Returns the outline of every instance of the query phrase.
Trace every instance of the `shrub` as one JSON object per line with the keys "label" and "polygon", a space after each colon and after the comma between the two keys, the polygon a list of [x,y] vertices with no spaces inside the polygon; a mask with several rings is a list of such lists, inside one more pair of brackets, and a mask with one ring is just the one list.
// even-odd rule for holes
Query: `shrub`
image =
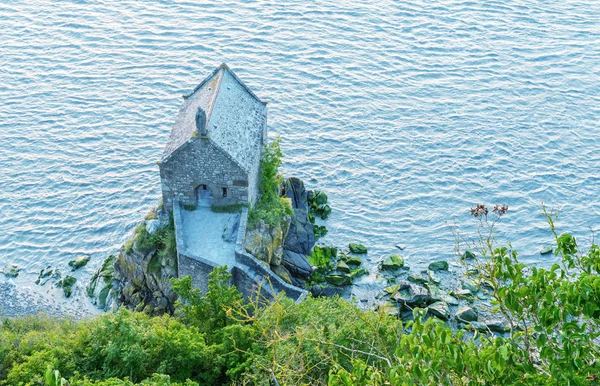
{"label": "shrub", "polygon": [[280,139],[278,138],[270,144],[265,145],[260,163],[259,184],[259,197],[256,205],[250,208],[248,216],[248,223],[250,228],[255,227],[260,220],[272,226],[279,226],[282,222],[285,216],[290,216],[294,214],[289,199],[280,196],[280,187],[283,181],[283,176],[277,172],[281,164],[282,153],[280,147]]}
{"label": "shrub", "polygon": [[247,206],[246,204],[230,204],[232,205],[219,206],[211,205],[211,211],[217,213],[237,213],[241,212],[243,208]]}

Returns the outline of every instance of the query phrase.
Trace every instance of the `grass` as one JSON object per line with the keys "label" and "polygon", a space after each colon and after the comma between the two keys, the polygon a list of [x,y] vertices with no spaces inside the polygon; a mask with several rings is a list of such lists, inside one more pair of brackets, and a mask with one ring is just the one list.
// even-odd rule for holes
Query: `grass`
{"label": "grass", "polygon": [[195,211],[197,209],[197,205],[183,205],[184,210],[189,211]]}
{"label": "grass", "polygon": [[232,205],[219,206],[211,205],[211,211],[217,213],[237,213],[241,212],[243,208],[248,206],[245,204],[230,204]]}

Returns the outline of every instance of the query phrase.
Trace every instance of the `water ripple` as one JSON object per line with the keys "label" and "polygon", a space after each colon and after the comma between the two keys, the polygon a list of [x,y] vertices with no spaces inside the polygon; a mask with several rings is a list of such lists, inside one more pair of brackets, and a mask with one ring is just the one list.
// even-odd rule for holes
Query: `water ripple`
{"label": "water ripple", "polygon": [[536,265],[552,262],[538,257],[537,250],[551,238],[539,210],[542,202],[564,211],[558,227],[585,237],[599,225],[600,155],[600,4],[594,1],[426,2],[319,1],[308,4],[304,2],[107,2],[5,2],[0,5],[0,148],[3,162],[0,171],[0,243],[3,264],[19,264],[25,271],[15,282],[27,294],[80,313],[83,301],[64,303],[57,291],[30,286],[38,271],[50,264],[65,271],[68,260],[80,253],[92,254],[92,263],[76,275],[84,283],[106,254],[113,252],[160,195],[156,161],[167,138],[184,94],[188,92],[217,65],[225,60],[258,95],[269,101],[270,132],[282,134],[286,171],[329,193],[334,209],[324,241],[339,244],[360,240],[371,247],[373,261],[394,251],[395,243],[405,244],[409,264],[416,266],[453,254],[455,229],[470,237],[476,226],[468,217],[468,207],[478,202],[506,202],[512,210],[501,226],[501,238],[514,241],[526,261]]}

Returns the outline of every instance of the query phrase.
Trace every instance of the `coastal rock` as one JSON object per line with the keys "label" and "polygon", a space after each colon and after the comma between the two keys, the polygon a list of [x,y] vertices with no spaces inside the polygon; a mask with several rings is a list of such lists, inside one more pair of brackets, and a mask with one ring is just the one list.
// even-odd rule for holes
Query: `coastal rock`
{"label": "coastal rock", "polygon": [[349,247],[350,252],[357,254],[365,254],[368,252],[367,247],[366,248],[363,244],[357,243],[351,243],[350,242]]}
{"label": "coastal rock", "polygon": [[348,265],[345,262],[341,261],[337,264],[336,270],[343,273],[350,273],[350,269]]}
{"label": "coastal rock", "polygon": [[441,260],[439,261],[433,262],[429,264],[428,268],[432,271],[448,270],[449,266],[447,261]]}
{"label": "coastal rock", "polygon": [[46,284],[51,278],[51,277],[54,272],[51,266],[47,266],[46,268],[41,270],[38,276],[38,278],[35,282],[35,284],[42,286]]}
{"label": "coastal rock", "polygon": [[351,279],[353,280],[358,277],[365,275],[367,275],[370,273],[364,268],[356,268],[351,270],[350,275]]}
{"label": "coastal rock", "polygon": [[412,307],[414,306],[427,304],[432,299],[427,289],[423,287],[415,285],[407,281],[402,281],[397,284],[399,284],[399,290],[394,296],[394,300],[402,304],[405,304]]}
{"label": "coastal rock", "polygon": [[308,192],[305,189],[303,181],[298,178],[293,177],[286,179],[284,184],[285,196],[290,199],[294,214],[290,221],[289,229],[286,236],[283,249],[300,254],[306,255],[310,255],[312,249],[315,243],[315,236],[312,223],[309,220]]}
{"label": "coastal rock", "polygon": [[450,311],[447,304],[445,302],[439,301],[428,306],[428,311],[430,314],[435,316],[443,320],[448,320],[450,316]]}
{"label": "coastal rock", "polygon": [[402,268],[404,264],[404,259],[399,256],[395,254],[393,254],[382,261],[381,266],[382,270],[396,270]]}
{"label": "coastal rock", "polygon": [[276,265],[278,266],[271,266],[271,270],[281,278],[288,284],[292,284],[292,281],[290,273],[285,267],[281,265]]}
{"label": "coastal rock", "polygon": [[12,266],[6,266],[3,270],[2,272],[6,277],[13,278],[18,276],[20,269],[19,267],[15,265],[10,265]]}
{"label": "coastal rock", "polygon": [[483,323],[476,321],[471,321],[468,325],[468,327],[469,329],[484,333],[490,332],[489,331],[486,325]]}
{"label": "coastal rock", "polygon": [[344,288],[336,287],[324,287],[317,285],[310,288],[310,290],[311,294],[315,297],[325,297],[342,296],[344,292]]}
{"label": "coastal rock", "polygon": [[475,259],[476,256],[475,255],[472,251],[468,250],[466,250],[461,257],[462,260],[471,260]]}
{"label": "coastal rock", "polygon": [[249,253],[268,264],[276,266],[281,265],[283,257],[283,243],[290,224],[290,218],[288,215],[280,226],[272,226],[260,220],[256,227],[247,231],[245,249]]}
{"label": "coastal rock", "polygon": [[429,279],[419,275],[415,275],[411,274],[412,275],[408,275],[407,280],[414,283],[420,284],[424,284],[428,283]]}
{"label": "coastal rock", "polygon": [[494,320],[485,323],[486,327],[491,331],[499,333],[505,333],[509,331],[510,331],[510,325],[507,323],[503,321],[499,320]]}
{"label": "coastal rock", "polygon": [[462,288],[469,291],[471,295],[476,294],[479,290],[480,289],[478,285],[474,282],[469,280],[461,280],[461,284]]}
{"label": "coastal rock", "polygon": [[74,271],[85,266],[89,262],[91,258],[87,255],[83,255],[78,257],[73,260],[71,260],[68,264],[72,269]]}
{"label": "coastal rock", "polygon": [[337,286],[341,286],[350,285],[352,281],[352,279],[350,275],[344,274],[333,274],[325,277],[325,280],[329,283]]}
{"label": "coastal rock", "polygon": [[354,256],[350,256],[345,260],[346,264],[355,266],[359,266],[362,264],[362,260],[358,257]]}
{"label": "coastal rock", "polygon": [[478,317],[478,313],[477,310],[471,307],[466,306],[458,310],[455,315],[458,320],[464,322],[470,322],[477,321]]}
{"label": "coastal rock", "polygon": [[67,298],[71,296],[73,288],[77,280],[75,277],[68,275],[56,283],[58,287],[63,289],[64,294]]}
{"label": "coastal rock", "polygon": [[551,245],[547,245],[540,250],[540,254],[543,255],[551,254],[553,251],[553,247]]}
{"label": "coastal rock", "polygon": [[282,264],[292,275],[301,277],[306,278],[314,271],[306,256],[298,253],[293,252],[288,250],[284,250],[283,255]]}
{"label": "coastal rock", "polygon": [[161,226],[161,224],[160,220],[156,219],[150,219],[152,220],[147,220],[145,221],[146,227],[146,231],[151,235],[155,233]]}
{"label": "coastal rock", "polygon": [[459,289],[452,291],[450,294],[455,297],[459,299],[469,298],[473,296],[473,295],[470,290],[466,289]]}
{"label": "coastal rock", "polygon": [[112,309],[116,309],[117,304],[117,292],[119,288],[119,282],[114,279],[114,263],[117,256],[111,255],[104,261],[102,265],[94,274],[87,288],[87,293],[91,298],[93,303],[101,309],[105,311]]}

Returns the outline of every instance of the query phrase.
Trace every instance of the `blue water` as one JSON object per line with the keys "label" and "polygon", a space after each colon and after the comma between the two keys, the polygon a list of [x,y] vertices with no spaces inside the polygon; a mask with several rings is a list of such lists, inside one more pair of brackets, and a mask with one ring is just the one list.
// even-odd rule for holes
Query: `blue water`
{"label": "blue water", "polygon": [[[40,269],[48,265],[66,270],[67,261],[80,254],[92,254],[92,263],[76,275],[83,284],[108,253],[116,251],[128,233],[159,197],[158,161],[182,98],[224,60],[261,98],[269,101],[270,133],[282,135],[286,172],[304,178],[310,187],[324,189],[335,209],[327,223],[330,234],[322,241],[342,245],[354,240],[368,244],[373,263],[403,243],[406,260],[415,268],[434,259],[453,256],[456,230],[469,241],[477,227],[467,210],[477,202],[509,204],[509,213],[499,225],[500,240],[511,240],[529,264],[546,264],[553,259],[539,256],[538,249],[552,239],[540,210],[542,202],[560,210],[559,231],[572,231],[585,242],[600,226],[600,9],[599,1],[360,1],[211,2],[133,1],[1,1],[0,7],[0,267],[15,263],[24,269],[15,282],[21,293],[60,308],[66,305],[55,290],[32,284]],[[84,297],[80,287],[75,299]]]}

